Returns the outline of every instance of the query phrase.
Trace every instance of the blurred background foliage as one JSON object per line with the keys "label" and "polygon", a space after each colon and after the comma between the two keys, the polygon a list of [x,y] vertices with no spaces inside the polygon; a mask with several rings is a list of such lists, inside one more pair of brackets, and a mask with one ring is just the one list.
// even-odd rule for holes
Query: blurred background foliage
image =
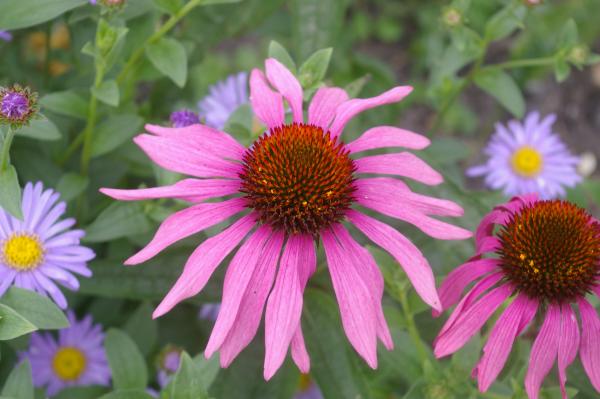
{"label": "blurred background foliage", "polygon": [[[519,0],[392,1],[384,0],[246,0],[238,2],[213,0],[127,0],[123,9],[108,13],[81,0],[6,0],[0,3],[0,30],[11,30],[13,42],[0,44],[0,86],[17,82],[37,90],[45,119],[17,137],[10,153],[21,184],[39,180],[61,192],[78,224],[87,230],[86,242],[99,254],[91,266],[95,277],[83,280],[78,294],[67,293],[70,305],[80,314],[89,313],[106,328],[117,327],[132,337],[112,344],[142,353],[144,362],[129,364],[134,373],[149,370],[145,384],[155,387],[155,357],[166,344],[178,345],[194,356],[203,351],[212,323],[197,318],[200,303],[219,301],[224,267],[201,294],[156,321],[150,313],[178,276],[187,256],[206,234],[184,240],[155,259],[135,268],[123,268],[122,261],[150,239],[158,223],[183,204],[172,202],[116,203],[97,193],[100,187],[132,187],[172,183],[181,177],[154,167],[130,139],[148,123],[167,124],[171,112],[184,107],[194,109],[211,85],[230,74],[259,67],[267,56],[274,56],[295,69],[309,93],[323,83],[344,87],[354,96],[373,96],[397,84],[409,84],[417,89],[404,102],[367,112],[352,122],[344,134],[347,142],[374,124],[398,125],[433,137],[433,144],[421,155],[445,176],[446,184],[432,188],[419,187],[419,191],[454,200],[466,208],[461,224],[473,230],[482,216],[504,197],[481,189],[481,182],[465,179],[463,169],[477,161],[480,148],[493,131],[493,122],[522,117],[528,109],[558,114],[557,130],[575,153],[600,154],[600,65],[594,51],[600,51],[600,3],[596,0],[548,0],[539,5]],[[380,369],[370,371],[350,348],[344,336],[323,261],[306,294],[303,325],[312,362],[311,379],[317,383],[325,398],[522,398],[530,341],[520,340],[498,381],[487,394],[479,394],[469,376],[482,347],[476,339],[450,359],[434,362],[430,345],[444,318],[433,319],[390,257],[371,247],[384,272],[386,283],[385,309],[397,349],[380,352]],[[300,376],[289,360],[268,385],[262,378],[262,339],[259,335],[229,369],[218,371],[216,364],[197,357],[182,364],[203,370],[203,387],[214,398],[291,398],[299,392]],[[435,242],[407,225],[388,220],[419,245],[440,278],[467,259],[473,251],[472,242]],[[27,336],[1,342],[0,382],[28,385],[25,368],[14,368],[17,350],[27,347]],[[599,215],[600,181],[592,169],[584,183],[569,192],[569,198]],[[242,107],[231,118],[226,129],[247,145],[258,136],[247,107]],[[597,397],[577,361],[569,370],[569,392],[578,399]],[[108,390],[80,388],[63,391],[58,398],[98,398]],[[561,397],[554,375],[547,380],[541,398]],[[318,53],[313,63],[303,63],[318,50],[333,49]],[[168,388],[162,397],[178,397]],[[181,369],[180,384],[188,383]]]}

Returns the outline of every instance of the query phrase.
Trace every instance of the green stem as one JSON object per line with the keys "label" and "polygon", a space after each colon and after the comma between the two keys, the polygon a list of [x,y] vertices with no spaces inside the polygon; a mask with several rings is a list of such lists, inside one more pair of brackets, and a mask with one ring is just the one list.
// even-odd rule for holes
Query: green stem
{"label": "green stem", "polygon": [[7,133],[3,143],[2,154],[0,160],[0,169],[3,173],[8,167],[9,163],[9,153],[15,133],[15,131],[8,125]]}
{"label": "green stem", "polygon": [[80,132],[77,136],[69,145],[65,152],[58,158],[56,162],[61,166],[64,166],[66,163],[83,142],[84,134],[84,132]]}
{"label": "green stem", "polygon": [[426,360],[429,360],[429,357],[419,333],[405,292],[403,289],[397,296],[400,301],[402,307],[406,322],[408,332],[416,348],[419,359],[422,365]]}
{"label": "green stem", "polygon": [[545,57],[541,58],[523,59],[513,60],[496,64],[487,65],[482,69],[506,69],[515,68],[530,67],[551,65],[555,62],[554,57]]}
{"label": "green stem", "polygon": [[[88,176],[89,166],[91,158],[93,133],[97,117],[97,108],[98,102],[93,90],[91,94],[86,125],[82,134],[83,138],[83,145],[81,161],[81,172],[82,176]],[[94,88],[98,89],[102,82],[104,73],[102,66],[96,66],[96,76],[94,84]]]}
{"label": "green stem", "polygon": [[203,0],[191,0],[176,13],[169,18],[163,25],[140,46],[137,49],[131,56],[117,77],[117,81],[120,85],[125,80],[142,57],[145,51],[145,48],[150,44],[154,43],[163,37],[168,32],[183,18],[192,10],[203,2]]}

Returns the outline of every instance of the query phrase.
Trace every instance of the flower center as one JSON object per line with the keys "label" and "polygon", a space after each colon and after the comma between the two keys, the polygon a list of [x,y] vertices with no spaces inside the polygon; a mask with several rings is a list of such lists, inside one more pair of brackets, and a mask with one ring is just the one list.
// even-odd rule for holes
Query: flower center
{"label": "flower center", "polygon": [[29,110],[29,102],[26,96],[20,93],[16,92],[7,92],[2,99],[0,109],[4,116],[10,119],[21,119]]}
{"label": "flower center", "polygon": [[549,302],[570,302],[589,291],[600,274],[600,224],[584,210],[566,201],[553,200],[551,201],[539,201],[524,208],[511,216],[510,221],[499,232],[501,247],[497,252],[501,259],[501,266],[509,280],[530,297]]}
{"label": "flower center", "polygon": [[63,380],[73,381],[80,377],[86,367],[86,360],[85,356],[80,349],[72,347],[60,347],[54,356],[52,363],[53,370],[58,377]]}
{"label": "flower center", "polygon": [[355,189],[353,185],[355,165],[342,143],[330,138],[329,133],[316,126],[301,124],[291,124],[272,129],[259,138],[244,154],[241,191],[246,194],[250,207],[258,212],[261,222],[270,224],[273,228],[284,231],[289,234],[308,233],[317,236],[321,229],[341,220],[352,203]]}
{"label": "flower center", "polygon": [[38,236],[19,233],[13,235],[2,243],[0,247],[1,251],[2,259],[6,265],[20,271],[24,271],[36,268],[43,261],[44,251]]}
{"label": "flower center", "polygon": [[523,146],[513,153],[511,160],[511,164],[514,172],[524,177],[533,177],[539,174],[543,166],[543,159],[540,153],[534,148],[527,146]]}

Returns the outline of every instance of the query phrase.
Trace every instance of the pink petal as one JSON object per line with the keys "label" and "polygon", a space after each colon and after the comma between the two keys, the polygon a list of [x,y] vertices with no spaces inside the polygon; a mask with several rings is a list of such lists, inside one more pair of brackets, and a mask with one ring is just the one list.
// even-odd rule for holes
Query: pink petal
{"label": "pink petal", "polygon": [[[495,209],[484,216],[481,221],[475,233],[475,239],[476,247],[479,248],[483,239],[492,236],[496,224],[502,224],[506,217],[506,212],[499,209]],[[482,250],[477,252],[483,252]]]}
{"label": "pink petal", "polygon": [[[592,287],[592,291],[596,294],[596,296],[600,297],[600,285],[597,284]],[[598,283],[598,282],[599,281],[595,282]]]}
{"label": "pink petal", "polygon": [[582,331],[580,349],[580,359],[589,378],[596,391],[600,392],[600,321],[596,311],[585,299],[581,298],[578,301],[582,322]]}
{"label": "pink petal", "polygon": [[194,202],[199,202],[205,199],[214,198],[230,195],[239,192],[240,184],[240,180],[206,179],[184,179],[172,185],[168,186],[130,190],[120,189],[101,188],[100,192],[115,199],[125,201],[132,201],[162,198],[171,198],[182,199]]}
{"label": "pink petal", "polygon": [[561,319],[559,306],[554,304],[550,304],[544,321],[531,349],[529,365],[525,380],[525,385],[526,391],[530,399],[537,399],[539,395],[539,391],[543,380],[550,371],[557,356],[559,335],[561,330]]}
{"label": "pink petal", "polygon": [[292,339],[291,346],[291,351],[292,357],[295,363],[298,367],[300,371],[304,374],[308,373],[310,369],[310,359],[307,351],[302,332],[300,323]]}
{"label": "pink petal", "polygon": [[458,318],[469,308],[473,305],[478,298],[489,288],[493,286],[501,280],[504,276],[503,272],[497,272],[485,277],[475,284],[471,290],[462,298],[444,324],[437,337],[436,340],[444,334],[448,330],[453,327]]}
{"label": "pink petal", "polygon": [[355,241],[344,227],[340,223],[332,226],[334,233],[340,244],[349,255],[349,259],[353,262],[358,274],[362,276],[365,283],[371,295],[373,306],[377,313],[377,334],[380,339],[388,350],[393,350],[393,343],[389,329],[383,313],[382,302],[384,287],[384,281],[380,270],[371,253]]}
{"label": "pink petal", "polygon": [[346,215],[350,221],[368,237],[373,242],[387,251],[393,256],[403,269],[419,295],[426,303],[435,308],[440,308],[440,303],[435,285],[435,279],[432,271],[427,261],[417,247],[413,244],[404,236],[397,231],[386,224],[354,210],[349,210]]}
{"label": "pink petal", "polygon": [[502,244],[499,239],[495,236],[490,236],[488,237],[484,237],[476,246],[476,255],[480,256],[486,253],[495,252],[500,249]]}
{"label": "pink petal", "polygon": [[232,136],[224,132],[205,125],[197,124],[181,128],[162,127],[158,125],[146,124],[145,129],[149,132],[165,138],[171,141],[176,141],[190,147],[200,149],[225,158],[241,160],[246,149]]}
{"label": "pink petal", "polygon": [[462,216],[464,212],[463,208],[451,201],[422,195],[412,192],[408,186],[400,180],[386,177],[379,177],[375,178],[366,178],[355,180],[354,186],[358,189],[354,196],[361,197],[378,197],[385,201],[394,202],[401,202],[403,206],[408,206],[413,208],[419,212],[429,215],[448,216]]}
{"label": "pink petal", "polygon": [[[217,319],[205,351],[206,358],[210,358],[214,352],[220,348],[230,331],[235,321],[245,292],[248,288],[253,274],[258,264],[259,258],[263,256],[264,246],[271,233],[270,227],[263,225],[256,230],[238,250],[228,267],[225,276],[221,306]],[[251,290],[256,287],[250,287]]]}
{"label": "pink petal", "polygon": [[386,104],[388,104],[400,101],[412,91],[412,87],[408,86],[398,86],[375,97],[364,99],[351,99],[341,104],[337,109],[335,119],[330,129],[332,137],[336,137],[340,135],[348,121],[358,114],[366,110]]}
{"label": "pink petal", "polygon": [[328,230],[321,233],[324,248],[334,289],[340,309],[343,327],[350,342],[355,349],[371,368],[377,368],[377,314],[372,305],[371,294],[345,251],[339,244],[332,233]]}
{"label": "pink petal", "polygon": [[[458,302],[463,291],[470,283],[484,275],[497,269],[499,263],[497,259],[478,259],[463,264],[448,274],[439,289],[439,293],[443,311]],[[439,312],[433,316],[439,316]]]}
{"label": "pink petal", "polygon": [[293,121],[296,123],[303,123],[303,112],[302,108],[303,98],[303,91],[301,85],[293,74],[282,64],[274,58],[270,58],[265,61],[267,79],[287,101],[289,104],[293,114]]}
{"label": "pink petal", "polygon": [[471,237],[472,233],[470,231],[430,217],[418,212],[412,207],[398,205],[395,201],[391,201],[383,195],[371,195],[367,196],[356,196],[357,203],[381,213],[407,222],[412,224],[428,235],[432,237],[445,240],[464,239]]}
{"label": "pink petal", "polygon": [[225,257],[231,252],[256,224],[256,215],[251,214],[243,217],[222,232],[206,240],[196,248],[188,260],[180,277],[157,308],[153,314],[154,319],[159,317],[171,310],[175,305],[185,299],[193,296],[202,290],[210,278],[212,274]]}
{"label": "pink petal", "polygon": [[454,324],[440,336],[436,339],[434,350],[435,356],[439,358],[453,353],[459,349],[477,332],[496,310],[509,296],[514,289],[506,283],[492,290],[484,296],[477,302],[460,314]]}
{"label": "pink petal", "polygon": [[403,176],[428,185],[437,185],[443,182],[443,177],[436,171],[419,158],[413,154],[405,152],[400,153],[386,154],[369,156],[355,160],[356,169],[356,173],[372,173],[394,175]]}
{"label": "pink petal", "polygon": [[567,367],[573,362],[579,349],[580,341],[580,336],[578,324],[576,316],[570,304],[563,304],[561,307],[562,319],[561,330],[558,341],[558,370],[560,386],[563,399],[567,398],[565,386],[567,378],[566,371]]}
{"label": "pink petal", "polygon": [[296,234],[289,237],[281,259],[278,275],[272,292],[267,302],[265,322],[265,348],[264,379],[269,380],[279,368],[284,360],[289,346],[300,322],[303,300],[303,288],[301,284],[299,273],[299,266],[304,256],[301,243]]}
{"label": "pink petal", "polygon": [[150,243],[137,253],[124,262],[128,265],[133,265],[141,263],[151,258],[170,245],[184,238],[220,223],[232,216],[246,209],[246,201],[242,198],[234,198],[223,202],[211,203],[204,203],[198,204],[177,212],[169,216],[162,222]]}
{"label": "pink petal", "polygon": [[283,125],[285,121],[283,102],[282,95],[269,88],[264,75],[262,71],[255,69],[251,72],[250,83],[250,90],[251,92],[250,99],[253,110],[256,116],[270,129]]}
{"label": "pink petal", "polygon": [[238,311],[237,317],[226,339],[223,343],[220,349],[220,360],[222,367],[228,367],[238,354],[248,345],[255,335],[259,327],[266,299],[272,287],[284,238],[283,233],[278,232],[273,234],[266,245],[246,290]]}
{"label": "pink petal", "polygon": [[317,90],[309,106],[308,115],[309,124],[321,127],[325,132],[328,131],[330,124],[335,115],[337,107],[348,99],[347,93],[342,89],[334,87],[322,87]]}
{"label": "pink petal", "polygon": [[355,140],[346,145],[346,149],[351,153],[355,153],[375,149],[389,147],[401,147],[420,150],[425,148],[430,145],[430,140],[424,136],[407,130],[391,126],[378,126],[368,130]]}
{"label": "pink petal", "polygon": [[143,134],[134,138],[134,142],[151,158],[153,162],[166,169],[176,172],[190,175],[198,177],[218,177],[233,178],[237,179],[242,169],[241,164],[228,161],[218,157],[206,149],[197,149],[176,140],[151,135]]}
{"label": "pink petal", "polygon": [[476,368],[479,388],[480,392],[486,392],[490,386],[495,380],[504,366],[512,348],[513,343],[519,332],[520,325],[526,326],[535,315],[538,305],[537,301],[530,300],[525,294],[519,294],[515,300],[509,305],[496,322],[495,325],[483,350],[483,355]]}

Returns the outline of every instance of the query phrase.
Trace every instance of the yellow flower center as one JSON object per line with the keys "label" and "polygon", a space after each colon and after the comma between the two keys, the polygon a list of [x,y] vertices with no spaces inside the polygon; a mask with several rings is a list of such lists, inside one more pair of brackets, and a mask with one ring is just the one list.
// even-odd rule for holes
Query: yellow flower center
{"label": "yellow flower center", "polygon": [[533,177],[539,174],[543,166],[543,159],[540,153],[534,148],[528,146],[524,146],[515,151],[511,159],[512,169],[518,174],[524,177]]}
{"label": "yellow flower center", "polygon": [[55,353],[52,363],[53,369],[55,373],[60,379],[72,381],[77,379],[83,372],[86,366],[86,359],[81,350],[73,347],[62,347]]}
{"label": "yellow flower center", "polygon": [[17,233],[8,238],[0,247],[1,251],[2,259],[6,265],[20,271],[24,271],[36,268],[42,262],[44,254],[44,250],[37,236]]}

